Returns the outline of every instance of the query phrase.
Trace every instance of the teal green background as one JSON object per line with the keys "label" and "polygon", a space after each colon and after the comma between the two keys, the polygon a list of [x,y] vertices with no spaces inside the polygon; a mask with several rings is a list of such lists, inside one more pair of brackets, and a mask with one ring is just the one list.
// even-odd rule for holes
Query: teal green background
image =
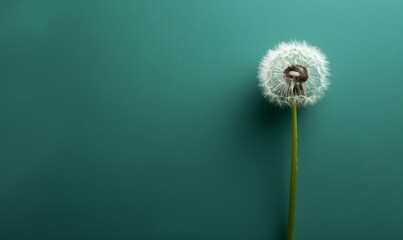
{"label": "teal green background", "polygon": [[403,2],[396,0],[284,1],[276,0],[128,1],[41,0],[0,0],[0,240],[55,239],[143,239],[147,240],[212,239],[284,239],[286,230],[290,165],[290,112],[275,109],[263,99],[256,78],[259,61],[268,49],[285,40],[306,40],[322,49],[330,60],[331,86],[318,105],[299,111],[299,167],[295,232],[296,240],[400,239],[403,234],[403,190],[402,183],[403,115],[402,106]]}

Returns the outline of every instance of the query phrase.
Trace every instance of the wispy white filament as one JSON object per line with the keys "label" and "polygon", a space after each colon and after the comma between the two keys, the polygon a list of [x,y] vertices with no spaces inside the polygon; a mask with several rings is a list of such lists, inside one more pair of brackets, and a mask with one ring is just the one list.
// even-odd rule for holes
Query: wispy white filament
{"label": "wispy white filament", "polygon": [[[328,79],[329,74],[328,63],[324,54],[319,49],[304,42],[290,41],[292,42],[282,42],[275,49],[270,49],[260,62],[258,77],[259,77],[259,85],[263,90],[263,95],[273,103],[281,107],[290,107],[294,101],[301,107],[314,104],[322,97],[329,84]],[[285,76],[284,70],[288,67],[293,65],[299,65],[304,66],[307,70],[309,78],[304,82],[297,82]],[[290,94],[297,85],[302,85],[305,94]],[[295,71],[291,71],[287,74],[291,76],[299,77],[300,73]]]}

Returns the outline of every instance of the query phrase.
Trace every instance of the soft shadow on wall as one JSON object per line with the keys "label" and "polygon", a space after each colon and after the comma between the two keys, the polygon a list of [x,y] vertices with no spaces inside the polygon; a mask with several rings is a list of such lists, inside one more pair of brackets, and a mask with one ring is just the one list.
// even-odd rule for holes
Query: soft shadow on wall
{"label": "soft shadow on wall", "polygon": [[263,193],[261,201],[263,202],[262,210],[264,217],[261,222],[266,225],[265,230],[268,239],[285,239],[287,228],[288,200],[291,133],[291,112],[286,109],[281,109],[268,102],[262,95],[256,76],[256,72],[250,72],[246,82],[244,81],[243,91],[241,100],[246,104],[238,108],[239,113],[238,129],[242,129],[239,134],[239,146],[247,146],[246,149],[250,157],[247,164],[256,166],[256,174],[263,174],[261,180],[265,182],[261,185]]}

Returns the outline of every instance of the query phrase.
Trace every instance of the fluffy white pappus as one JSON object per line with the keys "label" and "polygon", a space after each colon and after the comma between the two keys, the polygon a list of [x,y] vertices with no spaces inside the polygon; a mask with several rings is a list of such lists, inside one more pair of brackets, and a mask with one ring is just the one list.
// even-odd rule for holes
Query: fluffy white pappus
{"label": "fluffy white pappus", "polygon": [[269,50],[263,58],[260,63],[258,75],[259,81],[259,86],[263,89],[263,94],[269,101],[282,108],[291,106],[295,101],[298,107],[303,107],[314,104],[323,96],[325,91],[329,85],[328,79],[329,75],[328,63],[324,54],[316,47],[312,46],[305,42],[290,41],[292,42],[281,42],[277,47]]}

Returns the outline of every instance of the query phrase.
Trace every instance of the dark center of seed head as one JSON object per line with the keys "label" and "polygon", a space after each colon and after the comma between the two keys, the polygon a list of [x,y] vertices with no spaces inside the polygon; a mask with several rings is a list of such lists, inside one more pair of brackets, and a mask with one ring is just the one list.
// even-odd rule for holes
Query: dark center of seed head
{"label": "dark center of seed head", "polygon": [[286,77],[287,78],[293,79],[298,82],[303,82],[307,81],[309,77],[308,73],[307,68],[301,65],[291,65],[284,70],[284,74]]}

